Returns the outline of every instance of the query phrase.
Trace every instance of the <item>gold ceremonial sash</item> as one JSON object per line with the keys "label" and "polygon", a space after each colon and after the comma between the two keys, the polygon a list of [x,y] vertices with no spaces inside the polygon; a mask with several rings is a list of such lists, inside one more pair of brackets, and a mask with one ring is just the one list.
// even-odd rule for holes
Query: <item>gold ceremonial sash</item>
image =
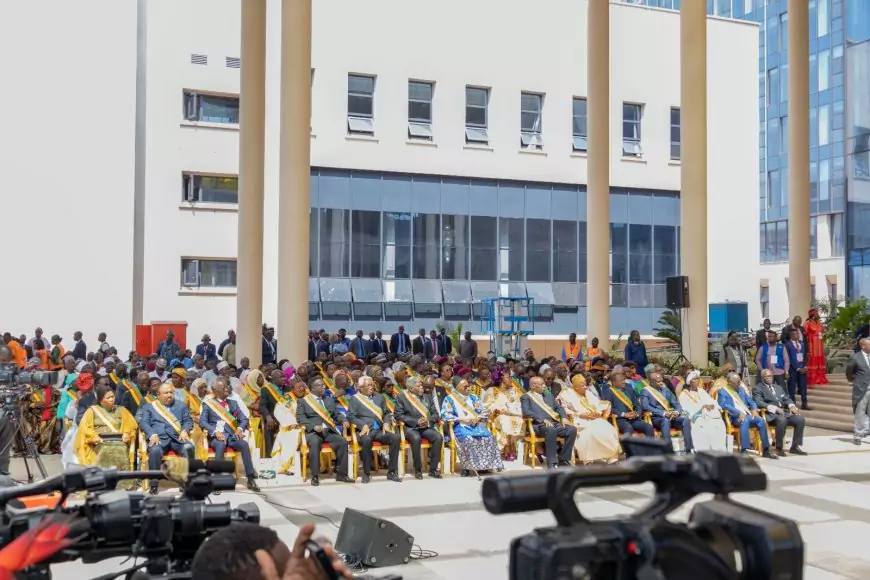
{"label": "gold ceremonial sash", "polygon": [[73,402],[77,402],[79,398],[79,397],[78,393],[74,390],[71,389],[67,391],[67,392],[70,398]]}
{"label": "gold ceremonial sash", "polygon": [[335,428],[335,423],[329,415],[325,408],[318,403],[311,395],[307,395],[304,399],[315,412],[323,419],[325,423],[331,427]]}
{"label": "gold ceremonial sash", "polygon": [[527,390],[523,382],[518,378],[514,376],[511,376],[511,380],[517,388],[519,388],[521,392],[527,392]]}
{"label": "gold ceremonial sash", "polygon": [[415,395],[405,393],[404,397],[417,411],[424,418],[429,419],[430,415],[428,411],[417,399]]}
{"label": "gold ceremonial sash", "polygon": [[[389,412],[392,413],[395,411],[395,401],[388,395],[384,394],[385,402],[386,405]],[[404,391],[398,391],[402,394],[404,394]]]}
{"label": "gold ceremonial sash", "polygon": [[742,413],[747,415],[751,415],[751,411],[748,409],[738,394],[731,389],[730,385],[726,385],[721,387],[730,395],[734,402],[734,403]]}
{"label": "gold ceremonial sash", "polygon": [[615,397],[616,396],[630,411],[634,412],[633,405],[628,397],[624,394],[620,388],[611,387],[611,391]]}
{"label": "gold ceremonial sash", "polygon": [[239,422],[225,409],[214,399],[211,398],[205,401],[205,404],[221,418],[224,422],[232,427],[234,433],[239,427]]}
{"label": "gold ceremonial sash", "polygon": [[48,401],[47,400],[43,392],[42,393],[42,388],[38,387],[32,387],[31,395],[37,403],[38,402],[44,403]]}
{"label": "gold ceremonial sash", "polygon": [[259,400],[260,396],[251,386],[246,383],[243,383],[243,386],[248,394],[250,395],[254,402],[256,402]]}
{"label": "gold ceremonial sash", "polygon": [[456,391],[449,393],[448,398],[452,400],[454,404],[455,404],[462,408],[469,415],[474,418],[479,418],[479,417],[475,410],[471,407],[464,401],[460,398],[461,396]]}
{"label": "gold ceremonial sash", "polygon": [[108,376],[111,382],[115,385],[119,384],[119,380],[117,376],[114,371],[110,373],[109,372]]}
{"label": "gold ceremonial sash", "polygon": [[666,411],[670,411],[671,407],[666,398],[654,388],[648,385],[642,389],[653,396],[658,402]]}
{"label": "gold ceremonial sash", "polygon": [[126,380],[122,380],[120,384],[124,385],[129,393],[133,398],[137,406],[141,405],[142,397],[142,393],[135,384],[133,384]]}
{"label": "gold ceremonial sash", "polygon": [[91,408],[98,417],[102,420],[104,424],[112,430],[114,434],[121,434],[121,421],[116,422],[113,417],[106,412],[100,405],[93,405]]}
{"label": "gold ceremonial sash", "polygon": [[549,417],[555,421],[560,421],[560,416],[544,402],[540,395],[534,394],[529,394],[530,399],[538,406],[548,414]]}
{"label": "gold ceremonial sash", "polygon": [[581,396],[577,395],[581,405],[589,412],[595,414],[599,414],[600,412],[595,406],[588,402],[585,396]]}
{"label": "gold ceremonial sash", "polygon": [[371,401],[368,400],[365,396],[360,393],[353,397],[362,404],[376,416],[382,424],[384,419],[384,414],[382,410],[376,405]]}
{"label": "gold ceremonial sash", "polygon": [[449,392],[452,391],[453,387],[446,382],[441,379],[436,379],[435,383],[437,383],[435,384],[443,387],[443,388]]}
{"label": "gold ceremonial sash", "polygon": [[183,389],[180,390],[183,392],[190,411],[194,414],[199,415],[202,409],[202,401],[198,397],[198,396]]}
{"label": "gold ceremonial sash", "polygon": [[338,406],[345,409],[349,409],[350,402],[346,395],[341,397],[337,397],[336,399]]}
{"label": "gold ceremonial sash", "polygon": [[148,403],[153,403],[158,400],[157,399],[154,395],[149,394],[145,396],[145,401]]}
{"label": "gold ceremonial sash", "polygon": [[178,420],[162,403],[157,400],[155,400],[152,405],[156,412],[180,434],[182,431],[182,426]]}
{"label": "gold ceremonial sash", "polygon": [[331,391],[334,389],[334,382],[327,374],[320,363],[315,363],[316,368],[318,369],[327,388]]}
{"label": "gold ceremonial sash", "polygon": [[270,382],[267,381],[264,386],[264,387],[274,399],[277,402],[281,401],[282,397],[280,393],[277,390],[276,386]]}

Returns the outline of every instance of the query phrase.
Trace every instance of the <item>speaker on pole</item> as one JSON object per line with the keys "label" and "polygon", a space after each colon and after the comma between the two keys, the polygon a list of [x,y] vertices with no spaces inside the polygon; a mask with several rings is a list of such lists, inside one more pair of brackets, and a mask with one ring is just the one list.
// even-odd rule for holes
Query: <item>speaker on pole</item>
{"label": "speaker on pole", "polygon": [[689,280],[687,276],[666,277],[666,299],[667,307],[673,309],[679,309],[690,307],[689,292]]}
{"label": "speaker on pole", "polygon": [[414,542],[414,537],[392,522],[351,508],[345,508],[335,545],[335,551],[358,558],[365,567],[386,567],[409,563]]}

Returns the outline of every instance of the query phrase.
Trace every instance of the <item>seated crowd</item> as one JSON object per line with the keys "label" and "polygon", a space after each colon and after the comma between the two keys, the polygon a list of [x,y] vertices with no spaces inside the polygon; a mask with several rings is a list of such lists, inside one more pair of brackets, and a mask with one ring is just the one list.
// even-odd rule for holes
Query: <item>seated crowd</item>
{"label": "seated crowd", "polygon": [[[337,481],[354,482],[361,466],[363,483],[368,483],[379,464],[386,463],[388,480],[401,483],[407,448],[414,477],[442,478],[442,470],[452,472],[458,462],[462,476],[503,470],[505,461],[520,460],[553,468],[576,463],[617,462],[621,455],[619,435],[660,436],[679,451],[726,450],[729,435],[743,454],[754,448],[765,458],[783,458],[786,427],[794,427],[790,453],[800,455],[805,420],[769,368],[762,371],[755,386],[747,386],[747,376],[733,373],[706,386],[688,365],[670,377],[658,365],[614,364],[595,339],[584,354],[572,339],[559,357],[536,358],[530,349],[521,357],[478,356],[469,332],[456,350],[434,331],[411,340],[401,330],[388,342],[375,332],[368,339],[312,332],[308,360],[296,367],[288,361],[265,362],[256,369],[243,357],[238,367],[216,354],[235,342],[233,333],[218,352],[206,337],[194,356],[167,337],[156,354],[142,360],[133,353],[122,363],[111,346],[77,359],[63,350],[59,336],[52,336],[50,353],[25,360],[25,368],[59,370],[57,385],[32,388],[23,401],[27,428],[41,453],[62,452],[64,466],[76,463],[116,467],[158,469],[165,455],[240,459],[249,489],[258,490],[255,460],[272,457],[277,473],[298,473],[317,486],[323,473],[335,473]],[[0,362],[19,362],[14,338],[6,334]],[[42,337],[32,340],[35,352],[45,352]],[[445,445],[451,452],[450,465],[442,465]],[[156,494],[157,481],[149,485]]]}

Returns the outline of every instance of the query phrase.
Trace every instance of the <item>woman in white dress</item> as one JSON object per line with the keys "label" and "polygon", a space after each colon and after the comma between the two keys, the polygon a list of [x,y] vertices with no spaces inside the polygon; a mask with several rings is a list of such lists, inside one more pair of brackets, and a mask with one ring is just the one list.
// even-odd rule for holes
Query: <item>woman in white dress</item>
{"label": "woman in white dress", "polygon": [[700,385],[700,375],[699,371],[692,371],[686,378],[687,387],[683,388],[679,396],[679,402],[691,421],[691,430],[695,451],[713,450],[718,451],[726,451],[726,435],[725,426],[718,403]]}
{"label": "woman in white dress", "polygon": [[275,470],[277,474],[293,475],[292,471],[299,448],[303,431],[297,428],[296,412],[298,399],[304,397],[306,393],[306,386],[304,382],[298,381],[293,384],[292,390],[287,393],[282,400],[277,403],[273,411],[274,417],[280,426],[274,442],[271,456],[275,465]]}
{"label": "woman in white dress", "polygon": [[571,388],[562,390],[557,398],[577,429],[577,436],[575,442],[575,449],[581,462],[587,464],[597,461],[615,462],[618,458],[619,448],[619,438],[617,429],[605,418],[609,416],[611,406],[609,401],[601,401],[592,389],[588,389],[583,375],[577,374],[571,378]]}

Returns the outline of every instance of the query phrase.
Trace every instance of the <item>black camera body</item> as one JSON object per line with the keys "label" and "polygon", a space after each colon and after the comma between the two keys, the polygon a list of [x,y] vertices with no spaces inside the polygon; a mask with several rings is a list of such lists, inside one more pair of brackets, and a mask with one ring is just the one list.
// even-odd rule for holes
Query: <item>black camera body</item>
{"label": "black camera body", "polygon": [[34,386],[50,386],[56,384],[58,379],[58,375],[57,371],[41,371],[24,372],[20,370],[17,364],[13,363],[4,363],[0,365],[0,387],[12,387],[29,385]]}
{"label": "black camera body", "polygon": [[[592,580],[653,579],[692,579],[703,576],[710,580],[742,578],[803,578],[804,546],[795,521],[733,502],[727,497],[730,492],[765,490],[766,476],[751,458],[704,451],[693,456],[650,455],[650,449],[667,450],[658,441],[626,438],[622,443],[632,458],[620,466],[592,467],[523,476],[503,476],[486,480],[483,486],[484,505],[491,514],[516,513],[550,508],[559,526],[540,529],[512,541],[510,555],[510,580],[565,580],[585,577]],[[574,492],[583,487],[634,484],[653,481],[657,492],[649,504],[628,518],[590,521],[583,517],[574,501]],[[671,523],[666,516],[690,499],[701,493],[713,493],[714,499],[694,505],[687,524]]]}

